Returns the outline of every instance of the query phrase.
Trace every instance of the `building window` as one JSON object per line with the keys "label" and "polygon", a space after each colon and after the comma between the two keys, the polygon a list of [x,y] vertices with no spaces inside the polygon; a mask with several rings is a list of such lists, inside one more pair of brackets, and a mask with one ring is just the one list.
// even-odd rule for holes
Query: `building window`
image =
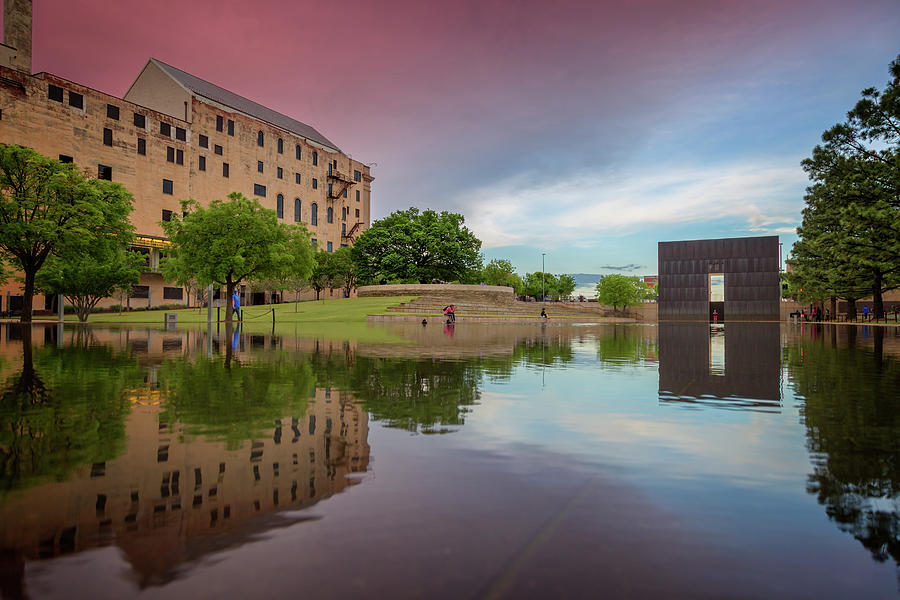
{"label": "building window", "polygon": [[103,144],[107,146],[113,146],[112,130],[108,128],[103,128]]}
{"label": "building window", "polygon": [[283,179],[283,170],[281,167],[277,167],[277,178],[279,179]]}
{"label": "building window", "polygon": [[227,127],[227,133],[230,137],[235,135],[235,124],[233,120],[228,120]]}
{"label": "building window", "polygon": [[163,298],[170,300],[183,300],[183,289],[179,287],[163,287]]}
{"label": "building window", "polygon": [[311,243],[313,247],[314,251],[317,251],[317,239],[315,238],[311,238]]}
{"label": "building window", "polygon": [[345,221],[348,210],[346,207],[342,207],[342,221]]}
{"label": "building window", "polygon": [[282,194],[278,194],[277,198],[276,209],[277,216],[279,219],[283,218],[284,208],[284,198]]}
{"label": "building window", "polygon": [[262,130],[258,131],[257,140],[257,144],[260,148],[264,146],[264,134]]}
{"label": "building window", "polygon": [[317,189],[317,180],[318,179],[314,178],[312,180],[312,187],[313,189]]}
{"label": "building window", "polygon": [[343,236],[347,235],[346,234],[346,224],[344,223],[342,223],[341,234]]}
{"label": "building window", "polygon": [[223,155],[223,149],[221,145],[216,144],[215,146],[214,144],[214,153],[217,155]]}
{"label": "building window", "polygon": [[206,135],[200,134],[199,137],[198,142],[200,147],[203,148],[209,148],[208,143],[208,138]]}
{"label": "building window", "polygon": [[333,197],[333,185],[334,184],[330,183],[328,185],[328,194],[327,194],[329,198]]}
{"label": "building window", "polygon": [[299,173],[295,173],[295,182],[296,184],[300,184],[301,182],[301,174]]}
{"label": "building window", "polygon": [[184,154],[183,150],[179,149],[177,150],[176,151],[176,164],[183,165],[184,163]]}
{"label": "building window", "polygon": [[356,190],[356,201],[359,202],[360,200],[360,191],[358,190]]}
{"label": "building window", "polygon": [[283,140],[284,139],[280,138],[277,141],[277,151],[279,154],[283,154]]}
{"label": "building window", "polygon": [[107,118],[115,120],[119,120],[120,112],[118,106],[107,104]]}
{"label": "building window", "polygon": [[314,166],[318,164],[318,160],[317,151],[313,151],[312,158],[312,162]]}
{"label": "building window", "polygon": [[72,163],[73,161],[73,157],[65,155],[60,154],[59,157],[59,161],[62,163]]}
{"label": "building window", "polygon": [[172,211],[166,209],[162,209],[162,221],[167,222],[171,221]]}
{"label": "building window", "polygon": [[98,164],[98,174],[97,178],[101,180],[105,180],[112,181],[112,167],[100,164]]}
{"label": "building window", "polygon": [[163,185],[162,184],[164,194],[173,195],[173,181],[165,179],[162,179]]}
{"label": "building window", "polygon": [[261,197],[265,197],[266,195],[266,187],[262,185],[258,184],[254,184],[254,195],[260,196]]}
{"label": "building window", "polygon": [[222,173],[223,177],[228,178],[229,176],[229,164],[227,163],[223,163],[222,167]]}
{"label": "building window", "polygon": [[218,132],[222,132],[223,130],[224,120],[222,116],[216,116],[216,131]]}
{"label": "building window", "polygon": [[133,120],[134,126],[142,129],[146,129],[146,116],[138,113],[134,113]]}
{"label": "building window", "polygon": [[82,94],[69,91],[69,105],[76,108],[80,109],[84,109],[84,99]]}
{"label": "building window", "polygon": [[257,164],[257,170],[259,173],[263,173],[264,171],[264,164],[262,161],[258,161]]}
{"label": "building window", "polygon": [[299,198],[295,198],[294,207],[294,222],[301,222],[301,201]]}
{"label": "building window", "polygon": [[169,137],[171,137],[171,125],[167,123],[163,122],[160,122],[160,134]]}
{"label": "building window", "polygon": [[343,191],[343,198],[347,198],[347,190],[346,187]]}
{"label": "building window", "polygon": [[358,218],[360,217],[360,211],[359,209],[355,209],[355,217]]}
{"label": "building window", "polygon": [[317,226],[317,204],[312,202],[311,207],[311,215],[310,224],[314,226]]}
{"label": "building window", "polygon": [[174,162],[175,160],[175,149],[172,147],[167,147],[167,162]]}
{"label": "building window", "polygon": [[55,85],[50,84],[48,87],[48,99],[59,102],[63,102],[63,88]]}
{"label": "building window", "polygon": [[137,138],[137,153],[140,155],[146,155],[146,139],[142,138]]}
{"label": "building window", "polygon": [[333,245],[331,241],[329,241],[325,244],[327,244],[327,252],[329,252],[329,253],[333,251]]}
{"label": "building window", "polygon": [[299,160],[301,159],[301,145],[297,144],[295,148],[295,151],[296,159]]}
{"label": "building window", "polygon": [[354,170],[354,181],[359,182],[361,181],[361,172],[358,170]]}
{"label": "building window", "polygon": [[204,156],[199,156],[198,159],[198,167],[199,171],[206,171],[206,157]]}
{"label": "building window", "polygon": [[328,206],[327,211],[327,222],[329,223],[333,223],[333,208]]}
{"label": "building window", "polygon": [[186,141],[186,131],[185,129],[180,127],[176,127],[176,132],[175,136],[177,140],[184,141]]}

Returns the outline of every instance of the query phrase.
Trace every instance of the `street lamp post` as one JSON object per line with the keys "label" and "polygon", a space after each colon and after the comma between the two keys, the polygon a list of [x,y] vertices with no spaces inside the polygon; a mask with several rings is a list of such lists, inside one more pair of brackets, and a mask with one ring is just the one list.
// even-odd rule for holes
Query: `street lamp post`
{"label": "street lamp post", "polygon": [[545,277],[544,273],[545,267],[545,262],[544,258],[546,253],[542,253],[542,295],[541,302],[545,302]]}

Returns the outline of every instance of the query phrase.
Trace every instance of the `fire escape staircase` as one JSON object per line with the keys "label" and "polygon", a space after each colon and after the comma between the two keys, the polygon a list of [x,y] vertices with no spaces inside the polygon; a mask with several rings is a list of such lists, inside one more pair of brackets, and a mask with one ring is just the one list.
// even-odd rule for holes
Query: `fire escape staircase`
{"label": "fire escape staircase", "polygon": [[341,171],[335,167],[329,165],[328,175],[327,178],[333,182],[331,193],[328,195],[328,199],[338,199],[349,188],[356,183],[350,175]]}

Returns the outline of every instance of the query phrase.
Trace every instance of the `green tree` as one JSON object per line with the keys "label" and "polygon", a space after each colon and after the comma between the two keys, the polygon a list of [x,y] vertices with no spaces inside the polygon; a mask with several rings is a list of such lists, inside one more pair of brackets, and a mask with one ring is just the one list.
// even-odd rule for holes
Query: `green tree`
{"label": "green tree", "polygon": [[23,273],[23,309],[20,320],[24,323],[31,322],[36,275],[50,256],[90,248],[96,241],[108,236],[124,236],[134,231],[127,219],[133,204],[132,196],[120,184],[87,178],[71,163],[66,164],[46,157],[30,149],[12,145],[0,145],[0,249],[17,269]]}
{"label": "green tree", "polygon": [[[900,144],[900,56],[890,64],[891,79],[883,92],[870,88],[863,90],[862,97],[848,114],[846,121],[836,125],[822,135],[823,144],[815,148],[811,158],[804,161],[803,166],[814,183],[807,191],[807,208],[804,212],[804,224],[800,232],[802,240],[811,242],[808,246],[795,248],[794,255],[798,258],[825,256],[858,272],[868,279],[876,317],[884,317],[882,293],[900,284]],[[838,277],[825,272],[826,283],[814,286],[819,293]],[[803,288],[812,284],[808,278]]]}
{"label": "green tree", "polygon": [[576,288],[576,281],[571,275],[565,274],[561,274],[557,279],[557,285],[555,291],[558,295],[558,300],[563,300],[568,298]]}
{"label": "green tree", "polygon": [[328,288],[331,282],[331,269],[330,265],[332,254],[324,251],[315,252],[314,261],[314,265],[308,279],[308,287],[314,290],[316,294],[316,300],[318,300],[321,292]]}
{"label": "green tree", "polygon": [[344,247],[332,253],[327,266],[329,286],[335,288],[342,288],[345,297],[349,297],[353,289],[357,288],[358,282],[358,269],[357,265],[353,259],[351,247]]}
{"label": "green tree", "polygon": [[542,300],[542,295],[549,298],[554,298],[558,299],[558,282],[557,277],[550,273],[535,272],[533,273],[527,273],[523,281],[523,294],[526,296],[531,296]]}
{"label": "green tree", "polygon": [[480,279],[488,285],[506,286],[512,287],[517,296],[523,294],[524,283],[522,279],[515,271],[510,261],[503,259],[493,259],[482,269]]}
{"label": "green tree", "polygon": [[639,277],[616,274],[602,276],[596,287],[599,301],[603,304],[612,306],[616,311],[620,305],[623,310],[629,305],[638,303],[645,298],[646,286]]}
{"label": "green tree", "polygon": [[48,258],[36,278],[36,288],[46,294],[52,295],[61,294],[75,307],[76,314],[80,322],[86,322],[91,311],[101,299],[111,296],[117,291],[129,289],[138,282],[143,269],[144,257],[138,253],[127,251],[127,245],[131,238],[124,236],[122,238],[112,237],[97,240],[90,248],[66,253]]}
{"label": "green tree", "polygon": [[[238,193],[231,193],[227,201],[213,200],[206,209],[194,200],[181,201],[185,217],[173,216],[171,221],[161,223],[172,243],[171,256],[163,262],[163,273],[168,278],[192,274],[202,285],[211,284],[226,287],[226,298],[230,299],[236,286],[246,280],[296,276],[305,278],[312,271],[312,247],[304,227],[279,223],[275,211],[263,208],[258,201],[248,199]],[[226,322],[232,322],[232,303],[226,302]]]}
{"label": "green tree", "polygon": [[380,284],[396,280],[429,283],[433,280],[452,281],[473,279],[481,268],[480,241],[464,224],[464,217],[460,214],[427,210],[420,213],[415,207],[402,211],[397,211],[385,218],[377,221],[357,239],[352,248],[352,255],[358,267],[360,281],[373,284]]}

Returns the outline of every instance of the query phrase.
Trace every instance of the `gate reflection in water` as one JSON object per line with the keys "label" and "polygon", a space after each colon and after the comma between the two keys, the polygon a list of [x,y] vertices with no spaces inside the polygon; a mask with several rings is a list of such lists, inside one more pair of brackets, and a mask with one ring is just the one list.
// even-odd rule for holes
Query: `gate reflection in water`
{"label": "gate reflection in water", "polygon": [[657,326],[468,327],[463,321],[449,338],[442,328],[414,324],[379,330],[373,343],[315,334],[307,338],[226,329],[211,336],[196,330],[33,327],[0,326],[0,597],[39,598],[53,587],[65,597],[91,597],[91,583],[155,597],[181,597],[201,589],[217,597],[251,597],[262,581],[280,596],[302,587],[355,598],[361,591],[383,597],[595,597],[600,585],[610,596],[667,597],[849,597],[891,596],[896,593],[900,546],[900,337],[899,329],[728,322],[723,324],[665,322]]}

